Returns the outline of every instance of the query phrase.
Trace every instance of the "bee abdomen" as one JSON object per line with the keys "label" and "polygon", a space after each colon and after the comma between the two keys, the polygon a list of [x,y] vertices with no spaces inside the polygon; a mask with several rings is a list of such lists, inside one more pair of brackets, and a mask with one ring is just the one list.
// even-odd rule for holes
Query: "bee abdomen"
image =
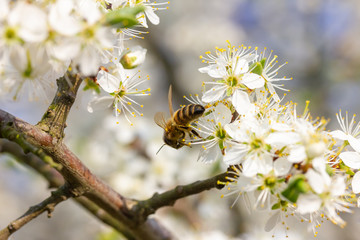
{"label": "bee abdomen", "polygon": [[205,109],[202,105],[196,104],[190,104],[176,111],[174,115],[174,120],[177,124],[182,125],[186,125],[200,117],[201,117],[205,110]]}

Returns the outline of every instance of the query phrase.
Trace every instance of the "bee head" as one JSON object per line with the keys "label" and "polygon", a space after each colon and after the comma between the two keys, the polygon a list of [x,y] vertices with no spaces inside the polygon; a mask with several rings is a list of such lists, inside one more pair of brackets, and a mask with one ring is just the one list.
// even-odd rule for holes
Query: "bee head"
{"label": "bee head", "polygon": [[167,135],[164,135],[163,139],[165,143],[166,144],[176,149],[178,149],[182,147],[184,145],[182,144],[179,142],[178,143],[178,139],[172,139],[167,137]]}

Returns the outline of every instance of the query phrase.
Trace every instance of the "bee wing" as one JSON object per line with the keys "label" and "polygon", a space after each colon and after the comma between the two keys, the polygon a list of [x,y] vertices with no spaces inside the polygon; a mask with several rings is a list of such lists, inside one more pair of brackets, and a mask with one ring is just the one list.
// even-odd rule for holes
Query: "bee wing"
{"label": "bee wing", "polygon": [[174,111],[173,113],[172,98],[172,85],[170,85],[169,90],[168,97],[168,101],[170,116],[173,116]]}
{"label": "bee wing", "polygon": [[164,129],[165,129],[166,125],[166,122],[165,117],[163,112],[157,112],[154,117],[154,120],[157,125]]}

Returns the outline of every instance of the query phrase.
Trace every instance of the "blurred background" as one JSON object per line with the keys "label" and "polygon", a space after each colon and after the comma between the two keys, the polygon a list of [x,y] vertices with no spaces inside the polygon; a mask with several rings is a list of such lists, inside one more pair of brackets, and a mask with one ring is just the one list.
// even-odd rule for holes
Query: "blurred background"
{"label": "blurred background", "polygon": [[[86,105],[92,97],[91,92],[80,92],[69,118],[65,141],[69,146],[92,171],[125,196],[144,200],[154,193],[215,175],[225,168],[220,164],[207,165],[197,162],[198,148],[175,150],[165,146],[159,154],[155,154],[162,144],[162,130],[152,121],[155,111],[167,111],[167,93],[169,85],[173,85],[174,106],[186,103],[181,96],[201,92],[201,82],[210,80],[209,75],[198,73],[198,68],[205,66],[198,57],[206,51],[214,51],[215,46],[225,47],[227,39],[234,45],[243,45],[270,49],[278,56],[279,63],[288,62],[279,72],[280,76],[292,77],[293,81],[287,81],[285,87],[291,90],[284,100],[297,102],[301,113],[306,100],[311,100],[310,111],[314,117],[321,116],[332,119],[328,129],[338,128],[335,115],[340,109],[352,113],[360,113],[359,95],[360,86],[360,2],[356,0],[256,0],[232,0],[222,1],[196,0],[170,1],[169,10],[158,12],[160,24],[156,26],[150,25],[148,34],[144,40],[128,41],[128,45],[140,45],[148,49],[147,58],[141,69],[142,74],[150,76],[149,86],[153,93],[146,99],[139,99],[144,105],[144,117],[134,120],[134,126],[130,126],[122,117],[119,125],[109,110],[91,114],[86,111]],[[265,232],[263,228],[270,215],[254,212],[250,214],[242,206],[241,200],[230,210],[233,198],[220,199],[221,192],[213,190],[178,201],[174,208],[163,208],[153,216],[163,223],[180,239],[273,239],[273,232]],[[65,239],[81,239],[114,240],[122,238],[94,218],[72,201],[66,201],[56,208],[50,220],[44,214],[27,225],[14,235],[12,239],[60,240]],[[0,154],[0,228],[4,227],[12,220],[24,213],[30,206],[38,203],[49,195],[46,182],[39,175],[19,164],[10,155]],[[326,220],[319,229],[318,239],[333,239],[356,240],[360,234],[360,211],[354,208],[355,214],[342,214],[348,223],[344,230]],[[26,98],[13,103],[8,97],[0,99],[0,108],[34,124],[39,121],[50,101],[28,102]],[[295,219],[289,221],[289,239],[313,239],[313,232],[307,233],[307,224]],[[285,237],[277,235],[278,240]]]}

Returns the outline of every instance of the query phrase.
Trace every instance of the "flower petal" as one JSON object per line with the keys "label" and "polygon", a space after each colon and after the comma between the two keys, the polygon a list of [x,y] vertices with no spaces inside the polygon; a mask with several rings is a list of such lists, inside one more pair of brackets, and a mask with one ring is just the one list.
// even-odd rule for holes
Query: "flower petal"
{"label": "flower petal", "polygon": [[103,110],[111,106],[115,98],[106,96],[105,97],[95,98],[89,102],[87,108],[88,112],[92,113],[95,109],[95,111],[99,110]]}
{"label": "flower petal", "polygon": [[325,187],[325,184],[324,180],[320,174],[316,172],[312,169],[309,169],[306,174],[306,176],[310,185],[315,192],[319,194],[320,194],[324,191]]}
{"label": "flower petal", "polygon": [[355,194],[360,193],[360,171],[358,171],[353,177],[351,185],[352,185],[352,190]]}
{"label": "flower petal", "polygon": [[346,193],[346,189],[347,187],[345,183],[345,178],[343,176],[339,176],[332,180],[330,191],[332,197],[337,197],[342,196]]}
{"label": "flower petal", "polygon": [[240,115],[243,115],[247,113],[251,108],[251,103],[249,97],[247,93],[239,89],[237,89],[233,94],[232,99],[232,103],[236,110]]}
{"label": "flower petal", "polygon": [[300,214],[312,213],[315,212],[320,209],[322,201],[321,201],[320,197],[314,194],[305,194],[307,195],[301,194],[298,199],[296,203],[297,203],[297,210],[298,210]]}
{"label": "flower petal", "polygon": [[218,160],[221,156],[220,151],[217,144],[213,145],[207,148],[202,148],[199,154],[198,161],[206,163],[206,164],[211,163]]}
{"label": "flower petal", "polygon": [[243,160],[244,157],[247,152],[247,150],[246,145],[240,144],[235,144],[230,147],[227,148],[226,153],[224,156],[223,160],[227,165],[231,165],[240,164]]}
{"label": "flower petal", "polygon": [[217,78],[222,78],[227,75],[226,67],[223,65],[217,64],[213,64],[215,65],[210,65],[209,68],[208,74],[210,77]]}
{"label": "flower petal", "polygon": [[231,110],[223,104],[221,103],[217,105],[214,112],[215,121],[216,123],[220,123],[223,127],[224,126],[229,123],[230,123],[232,117]]}
{"label": "flower petal", "polygon": [[146,15],[151,23],[155,25],[158,25],[160,21],[159,17],[155,14],[153,8],[151,7],[146,7],[145,12]]}
{"label": "flower petal", "polygon": [[265,225],[265,231],[267,232],[271,232],[269,231],[273,230],[276,225],[280,220],[280,211],[276,211],[267,221]]}
{"label": "flower petal", "polygon": [[281,146],[281,147],[286,145],[286,146],[297,143],[301,140],[299,134],[298,134],[294,132],[273,132],[275,133],[271,133],[265,140],[266,143],[273,145],[273,144],[276,145]]}
{"label": "flower petal", "polygon": [[306,159],[307,155],[306,156],[306,151],[304,146],[300,145],[301,146],[297,146],[291,149],[288,158],[288,160],[293,163],[298,163]]}
{"label": "flower petal", "polygon": [[247,87],[251,89],[260,88],[264,86],[265,82],[265,81],[260,75],[252,73],[246,73],[242,78],[242,83],[247,86]]}
{"label": "flower petal", "polygon": [[348,135],[348,139],[347,139],[349,142],[352,148],[356,151],[360,153],[360,140],[353,137],[354,136]]}
{"label": "flower petal", "polygon": [[208,103],[214,102],[220,100],[221,100],[224,98],[226,90],[227,87],[223,85],[217,85],[210,89],[211,90],[206,91],[202,97],[202,101]]}
{"label": "flower petal", "polygon": [[272,170],[273,164],[273,159],[271,156],[265,155],[257,156],[257,154],[253,154],[247,158],[243,163],[243,172],[244,176],[251,177],[252,177],[259,173],[263,174],[267,174],[268,173]]}
{"label": "flower petal", "polygon": [[344,141],[348,139],[348,135],[344,133],[345,132],[339,130],[335,130],[335,131],[330,132],[330,135],[335,138],[338,139],[342,140]]}
{"label": "flower petal", "polygon": [[355,169],[359,169],[360,167],[360,154],[356,152],[344,152],[339,155],[340,159],[341,158],[345,165],[347,165],[347,166]]}
{"label": "flower petal", "polygon": [[121,80],[113,75],[103,70],[100,70],[98,73],[97,77],[97,81],[101,88],[105,90],[106,92],[111,93],[112,93],[118,90],[119,88],[120,82]]}
{"label": "flower petal", "polygon": [[241,60],[235,61],[234,60],[233,65],[232,67],[233,71],[233,75],[237,75],[248,72],[249,68],[249,66],[248,62],[244,59],[239,59]]}
{"label": "flower petal", "polygon": [[289,162],[285,157],[279,157],[274,163],[274,169],[276,176],[283,176],[287,174],[290,170],[293,164],[294,163]]}
{"label": "flower petal", "polygon": [[203,67],[198,69],[200,71],[198,72],[205,73],[209,73],[207,72],[211,69],[210,68],[209,66],[205,66],[207,67]]}
{"label": "flower petal", "polygon": [[48,37],[47,20],[47,16],[43,10],[35,6],[35,4],[31,4],[24,2],[18,2],[15,7],[10,13],[8,17],[8,23],[11,25],[15,25],[19,27],[18,32],[19,36],[24,40],[30,42],[39,42],[44,40]]}

